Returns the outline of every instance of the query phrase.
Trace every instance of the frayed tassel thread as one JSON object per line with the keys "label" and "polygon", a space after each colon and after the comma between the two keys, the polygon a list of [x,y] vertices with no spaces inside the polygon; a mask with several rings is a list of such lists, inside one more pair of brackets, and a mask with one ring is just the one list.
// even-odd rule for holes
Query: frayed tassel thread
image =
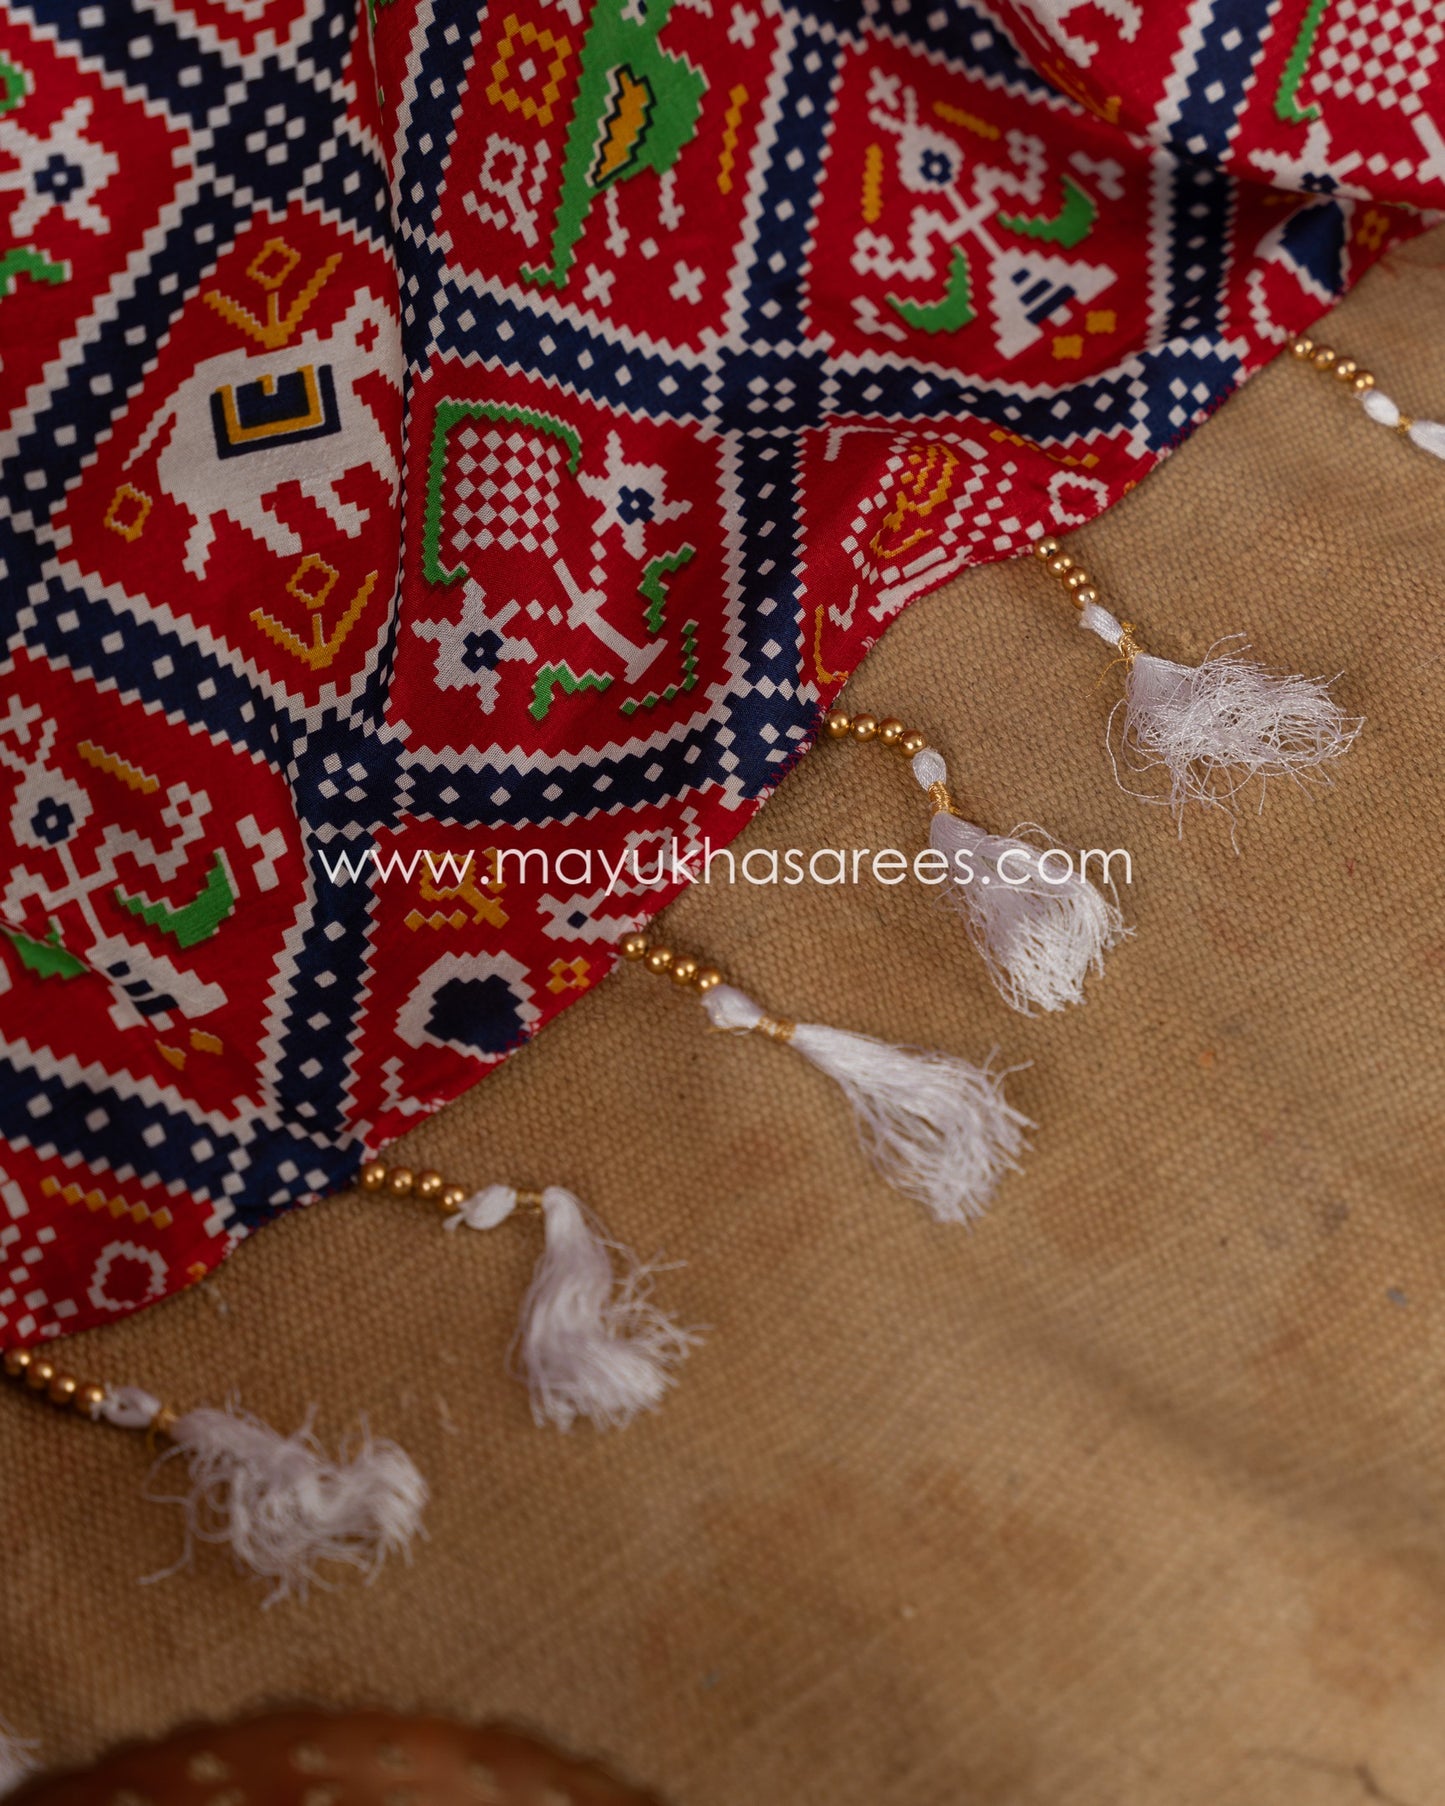
{"label": "frayed tassel thread", "polygon": [[[1232,812],[1233,799],[1253,780],[1288,777],[1300,782],[1349,749],[1364,723],[1346,716],[1329,693],[1328,681],[1275,673],[1236,654],[1213,651],[1196,667],[1136,652],[1130,657],[1123,708],[1122,748],[1130,770],[1141,772],[1163,767],[1170,776],[1168,798],[1146,796],[1141,800],[1167,802],[1180,824],[1187,802]],[[1124,627],[1106,610],[1091,604],[1081,612],[1080,624],[1127,653],[1129,647]]]}
{"label": "frayed tassel thread", "polygon": [[4,1798],[16,1790],[28,1779],[38,1772],[39,1766],[35,1758],[38,1744],[18,1737],[4,1720],[0,1718],[0,1798]]}
{"label": "frayed tassel thread", "polygon": [[695,1332],[681,1328],[651,1300],[653,1267],[640,1262],[630,1250],[613,1241],[573,1195],[559,1187],[547,1187],[540,1195],[546,1242],[521,1311],[513,1358],[529,1389],[534,1420],[566,1430],[581,1416],[600,1429],[625,1427],[640,1411],[656,1409],[675,1380],[674,1370],[700,1338]]}
{"label": "frayed tassel thread", "polygon": [[293,1596],[304,1599],[310,1583],[325,1584],[316,1571],[322,1563],[342,1563],[360,1569],[372,1580],[390,1555],[408,1556],[427,1500],[427,1486],[406,1453],[392,1441],[374,1439],[364,1429],[337,1461],[329,1457],[312,1432],[310,1416],[297,1432],[287,1437],[233,1404],[225,1409],[202,1407],[181,1415],[167,1430],[176,1446],[158,1461],[156,1471],[179,1459],[187,1466],[191,1485],[185,1494],[149,1494],[155,1499],[184,1505],[188,1541],[183,1566],[196,1542],[229,1545],[239,1565],[271,1583],[266,1605]]}
{"label": "frayed tassel thread", "polygon": [[873,1038],[814,1024],[772,1022],[744,993],[720,984],[700,998],[715,1028],[737,1033],[759,1030],[787,1044],[837,1083],[853,1109],[860,1141],[880,1174],[895,1188],[923,1204],[939,1223],[967,1222],[982,1217],[1004,1172],[1017,1169],[1031,1122],[1004,1100],[1003,1073],[976,1067],[959,1058],[925,1050],[893,1046]]}
{"label": "frayed tassel thread", "polygon": [[[1091,974],[1102,975],[1105,952],[1130,934],[1119,907],[1063,859],[1064,870],[1050,878],[1047,854],[1058,849],[1044,831],[1030,825],[1015,830],[1015,837],[993,836],[943,807],[934,811],[929,844],[950,862],[946,894],[961,915],[969,939],[982,958],[996,989],[1010,1006],[1024,1015],[1056,1010],[1084,1001],[1084,980]],[[943,757],[929,747],[915,755],[911,767],[921,788],[935,794],[948,783]],[[1039,834],[1043,846],[1016,837],[1026,831]]]}

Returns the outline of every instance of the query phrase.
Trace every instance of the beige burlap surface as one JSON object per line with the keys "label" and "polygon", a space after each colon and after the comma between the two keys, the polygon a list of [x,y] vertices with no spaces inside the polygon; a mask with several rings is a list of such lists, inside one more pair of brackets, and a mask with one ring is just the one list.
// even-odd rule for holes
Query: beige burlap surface
{"label": "beige burlap surface", "polygon": [[[1445,912],[1441,912],[1445,467],[1370,424],[1331,382],[1281,361],[1074,547],[1155,650],[1194,660],[1221,634],[1243,629],[1268,663],[1328,673],[1369,724],[1327,793],[1275,789],[1232,847],[1222,819],[1173,823],[1118,792],[1100,742],[1119,676],[1031,561],[980,572],[909,611],[858,675],[847,700],[910,717],[946,751],[969,806],[996,825],[1036,817],[1076,846],[1131,849],[1136,932],[1080,1011],[1026,1022],[998,1003],[955,923],[917,887],[694,890],[664,921],[676,945],[705,950],[777,1012],[1020,1063],[1012,1094],[1039,1124],[1034,1153],[977,1232],[942,1229],[870,1175],[831,1086],[783,1048],[706,1035],[696,1006],[632,967],[617,973],[486,1085],[416,1133],[407,1152],[467,1181],[567,1182],[631,1242],[687,1261],[660,1282],[671,1305],[711,1331],[664,1410],[619,1436],[536,1431],[502,1362],[535,1247],[527,1227],[453,1239],[418,1207],[346,1196],[267,1229],[200,1290],[74,1346],[77,1363],[196,1402],[230,1392],[288,1427],[313,1399],[332,1438],[363,1408],[409,1448],[433,1485],[429,1538],[409,1568],[269,1612],[215,1549],[163,1584],[136,1584],[178,1553],[177,1514],[139,1499],[143,1450],[6,1389],[0,1399],[0,1711],[58,1761],[183,1720],[285,1700],[364,1701],[524,1720],[697,1806],[1320,1806],[1445,1800],[1445,1094]],[[916,847],[927,823],[904,766],[866,748],[823,746],[783,786],[742,845]],[[1445,238],[1435,233],[1373,273],[1328,327],[1408,408],[1445,418]]]}

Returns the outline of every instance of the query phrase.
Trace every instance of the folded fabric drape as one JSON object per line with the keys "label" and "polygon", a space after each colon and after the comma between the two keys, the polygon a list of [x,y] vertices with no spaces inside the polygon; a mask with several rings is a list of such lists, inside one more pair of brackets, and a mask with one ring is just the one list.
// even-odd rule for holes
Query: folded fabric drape
{"label": "folded fabric drape", "polygon": [[1042,6],[764,4],[762,0],[516,0],[462,12],[419,0],[281,0],[263,9],[205,0],[36,1],[0,12],[0,551],[6,650],[0,698],[3,1347],[112,1320],[202,1277],[252,1228],[345,1182],[384,1142],[477,1080],[610,969],[616,942],[674,895],[702,843],[725,844],[801,752],[861,654],[912,596],[1096,515],[1445,197],[1431,9],[1407,4],[1365,27],[1349,5]]}

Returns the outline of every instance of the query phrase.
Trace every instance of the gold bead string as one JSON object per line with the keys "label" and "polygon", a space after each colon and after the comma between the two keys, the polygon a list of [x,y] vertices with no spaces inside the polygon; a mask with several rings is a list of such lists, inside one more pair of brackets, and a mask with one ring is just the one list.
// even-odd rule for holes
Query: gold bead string
{"label": "gold bead string", "polygon": [[1060,582],[1075,608],[1081,611],[1087,606],[1100,603],[1100,596],[1094,580],[1063,548],[1059,540],[1052,537],[1044,537],[1033,541],[1031,548],[1033,554],[1049,574]]}
{"label": "gold bead string", "polygon": [[879,718],[872,713],[862,712],[852,716],[842,709],[833,709],[825,716],[823,726],[825,735],[832,740],[850,739],[861,744],[874,744],[889,750],[896,750],[910,759],[929,744],[926,737],[917,730],[908,728],[904,722],[894,717]]}
{"label": "gold bead string", "polygon": [[703,964],[694,957],[676,954],[664,944],[651,942],[645,934],[639,932],[626,935],[618,945],[624,960],[642,963],[648,971],[660,976],[665,975],[680,988],[703,994],[724,982],[724,974],[714,966]]}
{"label": "gold bead string", "polygon": [[[1363,394],[1376,387],[1376,378],[1354,360],[1338,353],[1330,346],[1318,344],[1307,335],[1296,335],[1289,343],[1290,353],[1297,361],[1308,364],[1321,373],[1327,374],[1357,394]],[[1402,420],[1402,430],[1408,432],[1410,423]]]}
{"label": "gold bead string", "polygon": [[[0,1360],[5,1375],[61,1410],[72,1409],[91,1422],[106,1397],[106,1387],[98,1381],[78,1379],[36,1348],[20,1347],[8,1350]],[[416,1172],[406,1166],[374,1161],[363,1166],[357,1180],[360,1190],[371,1193],[384,1192],[397,1198],[412,1196],[437,1204],[445,1213],[454,1214],[471,1194],[466,1187],[451,1183],[431,1168]],[[146,1431],[149,1436],[168,1435],[180,1414],[174,1407],[164,1404]],[[518,1211],[540,1213],[542,1205],[539,1189],[517,1189]]]}
{"label": "gold bead string", "polygon": [[[7,1351],[0,1362],[4,1373],[60,1410],[73,1410],[89,1421],[96,1421],[96,1413],[106,1397],[106,1386],[94,1380],[82,1380],[65,1370],[37,1348],[18,1347]],[[168,1434],[179,1414],[173,1407],[163,1406],[145,1433],[152,1436]]]}
{"label": "gold bead string", "polygon": [[448,1213],[454,1213],[470,1194],[466,1187],[450,1182],[440,1173],[432,1169],[417,1171],[403,1164],[391,1165],[376,1159],[363,1165],[358,1175],[357,1186],[361,1191],[369,1193],[385,1192],[396,1198],[413,1196],[425,1202],[433,1203]]}
{"label": "gold bead string", "polygon": [[[1063,547],[1057,538],[1046,536],[1034,541],[1031,548],[1033,555],[1043,566],[1046,572],[1061,584],[1073,606],[1081,612],[1087,607],[1100,604],[1100,596],[1094,579]],[[1120,621],[1121,637],[1117,647],[1117,657],[1112,663],[1122,662],[1130,666],[1142,649],[1135,637],[1135,626],[1132,622]]]}
{"label": "gold bead string", "polygon": [[[652,943],[645,934],[638,932],[626,935],[619,944],[623,959],[640,963],[649,971],[659,976],[666,975],[681,989],[687,989],[702,995],[725,982],[723,973],[713,966],[703,965],[694,957],[676,954],[664,945]],[[789,1043],[797,1027],[796,1022],[762,1015],[748,1032],[760,1034],[780,1044]]]}
{"label": "gold bead string", "polygon": [[[873,744],[901,753],[908,761],[929,746],[928,738],[918,730],[909,728],[896,717],[878,718],[869,712],[851,715],[840,709],[833,709],[824,718],[824,731],[827,737],[836,740],[851,739],[861,744]],[[954,797],[943,783],[930,785],[927,792],[933,814],[946,813],[959,814]]]}
{"label": "gold bead string", "polygon": [[[413,1197],[436,1206],[448,1215],[455,1214],[473,1193],[465,1186],[451,1182],[434,1169],[415,1170],[403,1164],[391,1165],[376,1159],[363,1165],[357,1177],[357,1188],[366,1193],[383,1193],[396,1198]],[[517,1188],[517,1205],[519,1210],[541,1212],[541,1191],[535,1189]]]}
{"label": "gold bead string", "polygon": [[22,1383],[30,1390],[44,1394],[50,1403],[61,1409],[71,1408],[91,1417],[105,1397],[105,1387],[96,1381],[82,1381],[65,1371],[38,1350],[21,1347],[7,1351],[2,1360],[5,1375]]}

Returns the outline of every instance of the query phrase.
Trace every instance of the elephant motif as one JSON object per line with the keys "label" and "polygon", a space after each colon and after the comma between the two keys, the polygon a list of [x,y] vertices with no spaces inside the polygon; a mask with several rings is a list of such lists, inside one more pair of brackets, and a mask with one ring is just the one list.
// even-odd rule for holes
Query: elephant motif
{"label": "elephant motif", "polygon": [[341,532],[356,538],[370,512],[341,498],[337,486],[348,473],[364,465],[383,479],[394,502],[400,486],[397,457],[383,425],[357,389],[362,379],[378,373],[401,393],[401,354],[396,322],[366,289],[361,290],[341,322],[328,334],[308,332],[283,348],[228,351],[199,363],[152,417],[124,466],[130,470],[169,428],[157,462],[157,480],[163,492],[193,517],[182,564],[196,579],[206,576],[219,515],[250,531],[278,556],[297,556],[305,550],[298,536],[266,503],[280,485],[293,480]]}

